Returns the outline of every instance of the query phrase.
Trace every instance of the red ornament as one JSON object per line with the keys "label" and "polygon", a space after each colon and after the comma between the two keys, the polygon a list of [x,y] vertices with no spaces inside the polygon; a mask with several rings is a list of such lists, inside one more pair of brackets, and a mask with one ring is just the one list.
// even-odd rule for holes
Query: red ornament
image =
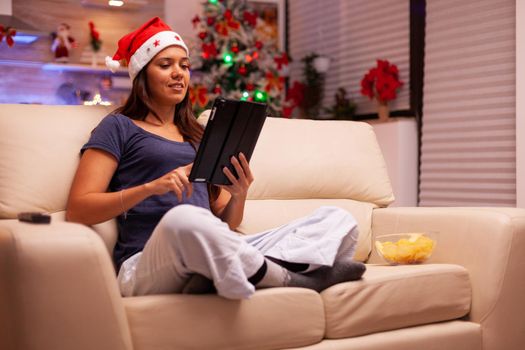
{"label": "red ornament", "polygon": [[249,82],[246,86],[246,90],[249,91],[253,91],[255,88],[254,84],[250,83]]}
{"label": "red ornament", "polygon": [[261,50],[263,46],[263,43],[261,41],[257,40],[255,43],[255,47],[259,50]]}
{"label": "red ornament", "polygon": [[200,32],[199,35],[198,35],[201,40],[203,40],[207,37],[207,33],[203,31],[204,32]]}
{"label": "red ornament", "polygon": [[240,49],[239,48],[237,45],[234,45],[231,47],[231,51],[234,53],[238,53]]}
{"label": "red ornament", "polygon": [[247,11],[244,11],[243,15],[243,19],[251,26],[254,27],[256,26],[257,18],[257,13],[251,13]]}
{"label": "red ornament", "polygon": [[220,85],[216,85],[213,91],[214,94],[220,95],[222,93],[222,89]]}
{"label": "red ornament", "polygon": [[204,43],[202,44],[203,58],[208,59],[208,58],[212,58],[216,56],[218,52],[214,41],[209,43]]}
{"label": "red ornament", "polygon": [[242,65],[241,65],[238,70],[238,73],[242,75],[246,75],[247,74],[247,70],[246,66]]}
{"label": "red ornament", "polygon": [[213,26],[215,22],[215,17],[211,16],[207,17],[207,25],[209,26]]}
{"label": "red ornament", "polygon": [[228,20],[231,20],[232,16],[232,11],[229,9],[225,11],[224,14],[224,18]]}

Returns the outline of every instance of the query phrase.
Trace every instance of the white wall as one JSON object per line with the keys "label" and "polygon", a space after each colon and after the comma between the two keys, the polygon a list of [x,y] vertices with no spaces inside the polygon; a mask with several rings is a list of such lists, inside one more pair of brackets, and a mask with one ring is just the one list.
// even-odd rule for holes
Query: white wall
{"label": "white wall", "polygon": [[12,15],[12,0],[0,0],[0,15]]}
{"label": "white wall", "polygon": [[525,2],[522,0],[516,0],[516,175],[517,207],[525,208],[525,80],[525,18]]}
{"label": "white wall", "polygon": [[389,207],[414,207],[418,205],[417,201],[418,169],[417,126],[414,118],[392,118],[388,123],[379,123],[375,121],[369,121],[372,125],[384,157],[395,198],[395,200]]}
{"label": "white wall", "polygon": [[203,6],[201,0],[187,0],[183,1],[177,0],[165,0],[165,11],[164,20],[172,29],[183,37],[183,39],[187,45],[193,43],[197,39],[197,35],[193,28],[192,21],[196,14],[201,14]]}

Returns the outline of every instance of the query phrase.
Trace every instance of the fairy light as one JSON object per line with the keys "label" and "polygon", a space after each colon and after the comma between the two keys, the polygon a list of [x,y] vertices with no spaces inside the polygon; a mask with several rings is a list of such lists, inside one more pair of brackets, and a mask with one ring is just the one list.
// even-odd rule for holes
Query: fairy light
{"label": "fairy light", "polygon": [[242,95],[240,99],[240,100],[245,101],[249,98],[249,93],[248,91],[244,91],[242,94]]}
{"label": "fairy light", "polygon": [[231,53],[227,52],[226,51],[223,55],[223,60],[225,64],[232,64],[233,62],[233,55]]}
{"label": "fairy light", "polygon": [[267,96],[266,92],[260,91],[261,90],[256,90],[254,94],[254,100],[257,102],[266,102],[267,100]]}
{"label": "fairy light", "polygon": [[111,102],[107,101],[103,101],[100,94],[98,93],[96,93],[91,101],[84,101],[83,105],[89,106],[100,105],[107,106],[111,105]]}

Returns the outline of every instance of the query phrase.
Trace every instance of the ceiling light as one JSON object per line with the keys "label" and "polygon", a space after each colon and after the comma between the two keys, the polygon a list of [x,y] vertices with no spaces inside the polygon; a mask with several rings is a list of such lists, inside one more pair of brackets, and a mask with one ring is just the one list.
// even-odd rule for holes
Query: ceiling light
{"label": "ceiling light", "polygon": [[112,6],[119,7],[124,5],[124,1],[120,0],[109,0],[108,2],[109,6]]}

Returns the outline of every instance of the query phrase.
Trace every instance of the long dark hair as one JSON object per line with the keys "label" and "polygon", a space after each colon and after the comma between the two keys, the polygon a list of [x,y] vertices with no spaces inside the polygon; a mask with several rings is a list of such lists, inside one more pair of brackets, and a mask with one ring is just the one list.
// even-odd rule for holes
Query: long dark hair
{"label": "long dark hair", "polygon": [[[132,119],[144,121],[147,116],[150,112],[160,121],[160,119],[151,103],[150,92],[147,82],[146,75],[147,64],[137,75],[133,81],[132,89],[124,105],[116,109],[113,113],[120,113]],[[186,141],[190,142],[194,147],[199,143],[202,138],[203,132],[203,128],[196,120],[189,98],[189,89],[184,98],[176,107],[173,120]]]}
{"label": "long dark hair", "polygon": [[[119,113],[132,119],[144,121],[147,116],[150,112],[160,121],[159,117],[152,105],[150,95],[150,91],[147,82],[146,69],[149,63],[137,74],[133,82],[131,91],[125,103],[113,111],[113,113]],[[204,128],[198,123],[194,114],[189,96],[189,89],[182,101],[176,105],[173,121],[183,136],[184,140],[190,143],[195,150],[202,139]],[[220,191],[219,187],[212,185],[208,185],[208,190],[211,203],[217,199]]]}

